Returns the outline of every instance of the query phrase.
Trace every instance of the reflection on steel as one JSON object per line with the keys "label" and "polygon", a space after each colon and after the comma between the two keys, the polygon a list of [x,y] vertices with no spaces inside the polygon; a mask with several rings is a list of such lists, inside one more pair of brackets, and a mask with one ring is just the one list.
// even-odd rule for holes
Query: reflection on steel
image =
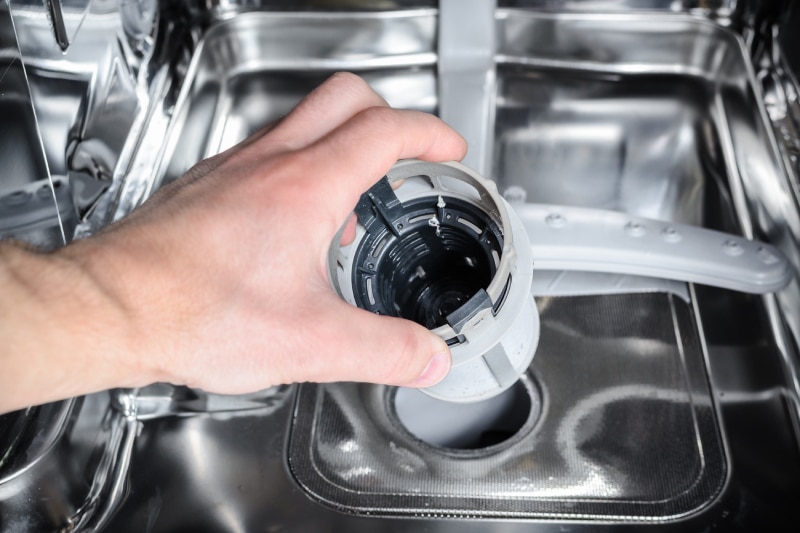
{"label": "reflection on steel", "polygon": [[659,292],[672,294],[688,302],[690,301],[689,291],[686,283],[658,278],[618,274],[572,271],[565,271],[537,270],[532,287],[533,297],[544,296],[568,296],[592,294],[596,295],[607,294],[627,294]]}
{"label": "reflection on steel", "polygon": [[14,31],[7,4],[1,4],[0,9],[0,110],[5,121],[0,131],[0,159],[7,170],[0,178],[0,238],[13,238],[25,241],[45,249],[57,248],[67,242],[76,223],[71,200],[63,180],[52,180],[50,174],[28,83],[28,78]]}
{"label": "reflection on steel", "polygon": [[[127,474],[127,465],[121,465],[121,471],[114,472],[112,460],[124,453],[119,447],[118,430],[102,422],[109,415],[107,393],[74,400],[54,403],[0,416],[0,425],[4,439],[2,446],[6,457],[0,469],[0,514],[4,531],[52,531],[71,530],[74,519],[92,520],[99,515],[96,511],[113,504],[106,489],[110,479],[116,479]],[[24,423],[16,425],[16,442],[9,442],[6,430],[10,421],[24,417]],[[94,453],[103,455],[99,464],[94,462]],[[113,424],[113,416],[107,420]],[[8,448],[9,443],[16,447]]]}
{"label": "reflection on steel", "polygon": [[70,531],[98,531],[106,525],[123,500],[125,493],[125,488],[135,439],[142,427],[136,418],[111,408],[102,423],[108,428],[109,434],[90,485],[90,490],[84,502],[67,521],[67,525],[64,529]]}
{"label": "reflection on steel", "polygon": [[[501,193],[512,203],[545,203],[611,210],[672,224],[691,224],[771,243],[800,271],[798,83],[776,33],[781,14],[774,3],[756,0],[596,0],[499,0],[495,16],[495,82],[493,145],[485,151]],[[313,87],[338,68],[359,72],[394,106],[436,112],[448,103],[439,101],[438,1],[391,0],[365,11],[363,0],[307,0],[301,13],[290,0],[203,2],[60,1],[69,46],[64,54],[41,0],[0,2],[3,66],[0,136],[18,141],[0,144],[0,161],[22,171],[3,174],[2,193],[12,201],[44,179],[67,184],[79,219],[78,235],[87,235],[131,211],[162,184],[174,180],[199,159],[222,150],[287,111]],[[676,523],[641,525],[653,530],[778,529],[794,516],[800,481],[795,415],[800,388],[800,289],[796,276],[789,286],[772,296],[755,296],[705,287],[595,273],[570,284],[569,276],[554,274],[539,282],[571,294],[605,294],[621,288],[643,295],[586,341],[597,350],[577,351],[580,329],[565,321],[547,324],[566,354],[538,359],[534,369],[543,391],[541,426],[558,444],[532,462],[512,465],[521,476],[507,490],[532,490],[552,477],[570,480],[548,494],[556,499],[583,494],[612,498],[647,488],[630,469],[653,460],[642,452],[657,449],[671,459],[654,466],[653,477],[669,477],[678,486],[700,471],[719,476],[719,464],[701,463],[671,438],[690,435],[679,407],[688,392],[636,379],[578,398],[589,381],[632,377],[609,352],[625,347],[638,369],[656,344],[612,341],[619,328],[665,315],[662,292],[679,295],[674,307],[691,306],[702,351],[668,360],[679,375],[681,361],[702,367],[692,376],[708,375],[708,383],[697,384],[698,410],[712,416],[716,408],[718,428],[730,470],[715,500],[701,496],[698,511]],[[563,523],[431,518],[429,510],[400,520],[340,513],[308,497],[289,476],[285,448],[293,416],[290,386],[258,398],[221,398],[167,386],[95,396],[0,416],[0,519],[6,531],[102,530],[120,532],[192,530],[397,531],[523,533],[535,528],[558,529]],[[383,404],[365,392],[378,388],[338,384],[318,388],[348,393],[327,404],[347,407],[329,420],[353,419],[353,434],[333,444],[316,442],[320,452],[342,460],[341,485],[370,481],[371,491],[380,487],[375,449],[412,471],[424,473],[436,451],[387,439],[359,440],[370,423],[358,413]],[[485,482],[498,474],[462,457],[456,474]],[[537,297],[543,315],[568,298]],[[26,100],[36,116],[23,117],[16,97]],[[609,364],[586,372],[596,352]],[[569,522],[569,528],[590,532],[597,525]],[[372,421],[386,420],[387,411],[376,410]],[[53,444],[37,448],[36,434]],[[658,422],[651,433],[637,429]]]}
{"label": "reflection on steel", "polygon": [[191,416],[212,413],[240,413],[257,409],[262,415],[269,415],[284,402],[289,393],[289,385],[276,386],[256,393],[229,396],[210,394],[184,387],[177,387],[166,384],[155,384],[138,390],[128,396],[120,396],[118,400],[125,411],[138,420],[144,421],[173,416]]}
{"label": "reflection on steel", "polygon": [[45,0],[56,41],[61,50],[64,51],[69,47],[69,37],[67,34],[61,2],[60,0]]}

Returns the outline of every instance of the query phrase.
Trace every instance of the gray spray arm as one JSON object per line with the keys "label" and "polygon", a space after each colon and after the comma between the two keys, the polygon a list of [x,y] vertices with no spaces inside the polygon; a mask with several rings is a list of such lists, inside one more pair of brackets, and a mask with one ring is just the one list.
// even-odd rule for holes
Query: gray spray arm
{"label": "gray spray arm", "polygon": [[586,208],[537,204],[517,204],[513,207],[523,221],[531,242],[535,270],[556,270],[600,272],[646,276],[702,284],[751,293],[761,294],[781,290],[792,278],[792,267],[780,251],[771,245],[699,227],[635,217],[619,212]]}

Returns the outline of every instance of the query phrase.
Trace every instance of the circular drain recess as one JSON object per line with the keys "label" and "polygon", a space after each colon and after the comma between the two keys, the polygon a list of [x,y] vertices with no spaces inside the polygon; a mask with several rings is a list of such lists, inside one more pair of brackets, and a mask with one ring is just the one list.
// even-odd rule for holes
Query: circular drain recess
{"label": "circular drain recess", "polygon": [[533,357],[539,339],[539,319],[530,291],[532,272],[531,248],[523,223],[497,191],[495,185],[459,163],[432,163],[415,160],[397,162],[386,176],[362,196],[355,210],[358,220],[355,241],[346,247],[339,247],[340,235],[335,238],[329,258],[330,279],[335,290],[348,302],[375,313],[409,319],[427,327],[446,341],[452,353],[453,365],[447,377],[436,385],[422,390],[431,397],[453,402],[474,402],[496,396],[511,387],[527,369]]}
{"label": "circular drain recess", "polygon": [[399,424],[415,437],[433,446],[453,450],[479,450],[492,447],[509,441],[525,427],[532,427],[540,417],[542,410],[541,397],[533,379],[523,378],[501,393],[491,398],[468,404],[439,400],[423,393],[418,389],[398,388],[390,400],[390,406]]}

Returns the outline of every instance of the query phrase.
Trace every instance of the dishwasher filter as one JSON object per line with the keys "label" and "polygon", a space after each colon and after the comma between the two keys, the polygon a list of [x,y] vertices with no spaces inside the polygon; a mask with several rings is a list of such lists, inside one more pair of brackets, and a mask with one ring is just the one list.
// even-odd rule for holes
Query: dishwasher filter
{"label": "dishwasher filter", "polygon": [[416,160],[405,160],[397,163],[386,176],[362,196],[356,208],[358,223],[354,242],[346,246],[339,246],[340,238],[334,239],[329,258],[330,278],[335,290],[348,302],[375,313],[409,319],[427,327],[446,341],[452,354],[453,367],[445,379],[423,391],[433,397],[454,402],[473,402],[496,396],[511,387],[528,367],[536,349],[539,335],[538,316],[530,293],[533,265],[530,243],[523,222],[498,193],[495,185],[460,163],[433,163]]}
{"label": "dishwasher filter", "polygon": [[[491,518],[547,518],[632,521],[673,520],[693,513],[713,501],[725,484],[727,466],[705,368],[701,339],[693,308],[685,299],[665,293],[536,298],[541,319],[541,338],[536,357],[511,396],[510,414],[518,423],[500,437],[475,434],[471,440],[423,440],[409,421],[413,413],[398,416],[405,407],[397,405],[398,388],[357,383],[303,384],[299,390],[288,448],[290,471],[309,497],[347,513],[386,516],[449,516]],[[451,416],[441,419],[442,427],[457,426]],[[475,427],[479,433],[499,429]],[[420,418],[431,417],[431,412],[418,412]]]}

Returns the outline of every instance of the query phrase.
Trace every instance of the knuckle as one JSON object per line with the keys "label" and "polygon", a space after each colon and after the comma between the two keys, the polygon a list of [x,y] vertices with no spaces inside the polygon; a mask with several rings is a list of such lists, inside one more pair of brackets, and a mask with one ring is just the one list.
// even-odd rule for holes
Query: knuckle
{"label": "knuckle", "polygon": [[364,110],[359,113],[359,118],[367,125],[377,130],[375,131],[387,132],[394,131],[399,128],[398,111],[392,109],[387,107],[373,106]]}
{"label": "knuckle", "polygon": [[328,78],[328,83],[339,86],[339,85],[360,91],[365,90],[371,91],[371,89],[364,79],[354,73],[346,71],[338,71]]}
{"label": "knuckle", "polygon": [[352,97],[354,100],[375,105],[384,105],[384,101],[362,77],[350,72],[343,71],[333,74],[329,80],[330,85],[334,87],[338,94],[345,94]]}

